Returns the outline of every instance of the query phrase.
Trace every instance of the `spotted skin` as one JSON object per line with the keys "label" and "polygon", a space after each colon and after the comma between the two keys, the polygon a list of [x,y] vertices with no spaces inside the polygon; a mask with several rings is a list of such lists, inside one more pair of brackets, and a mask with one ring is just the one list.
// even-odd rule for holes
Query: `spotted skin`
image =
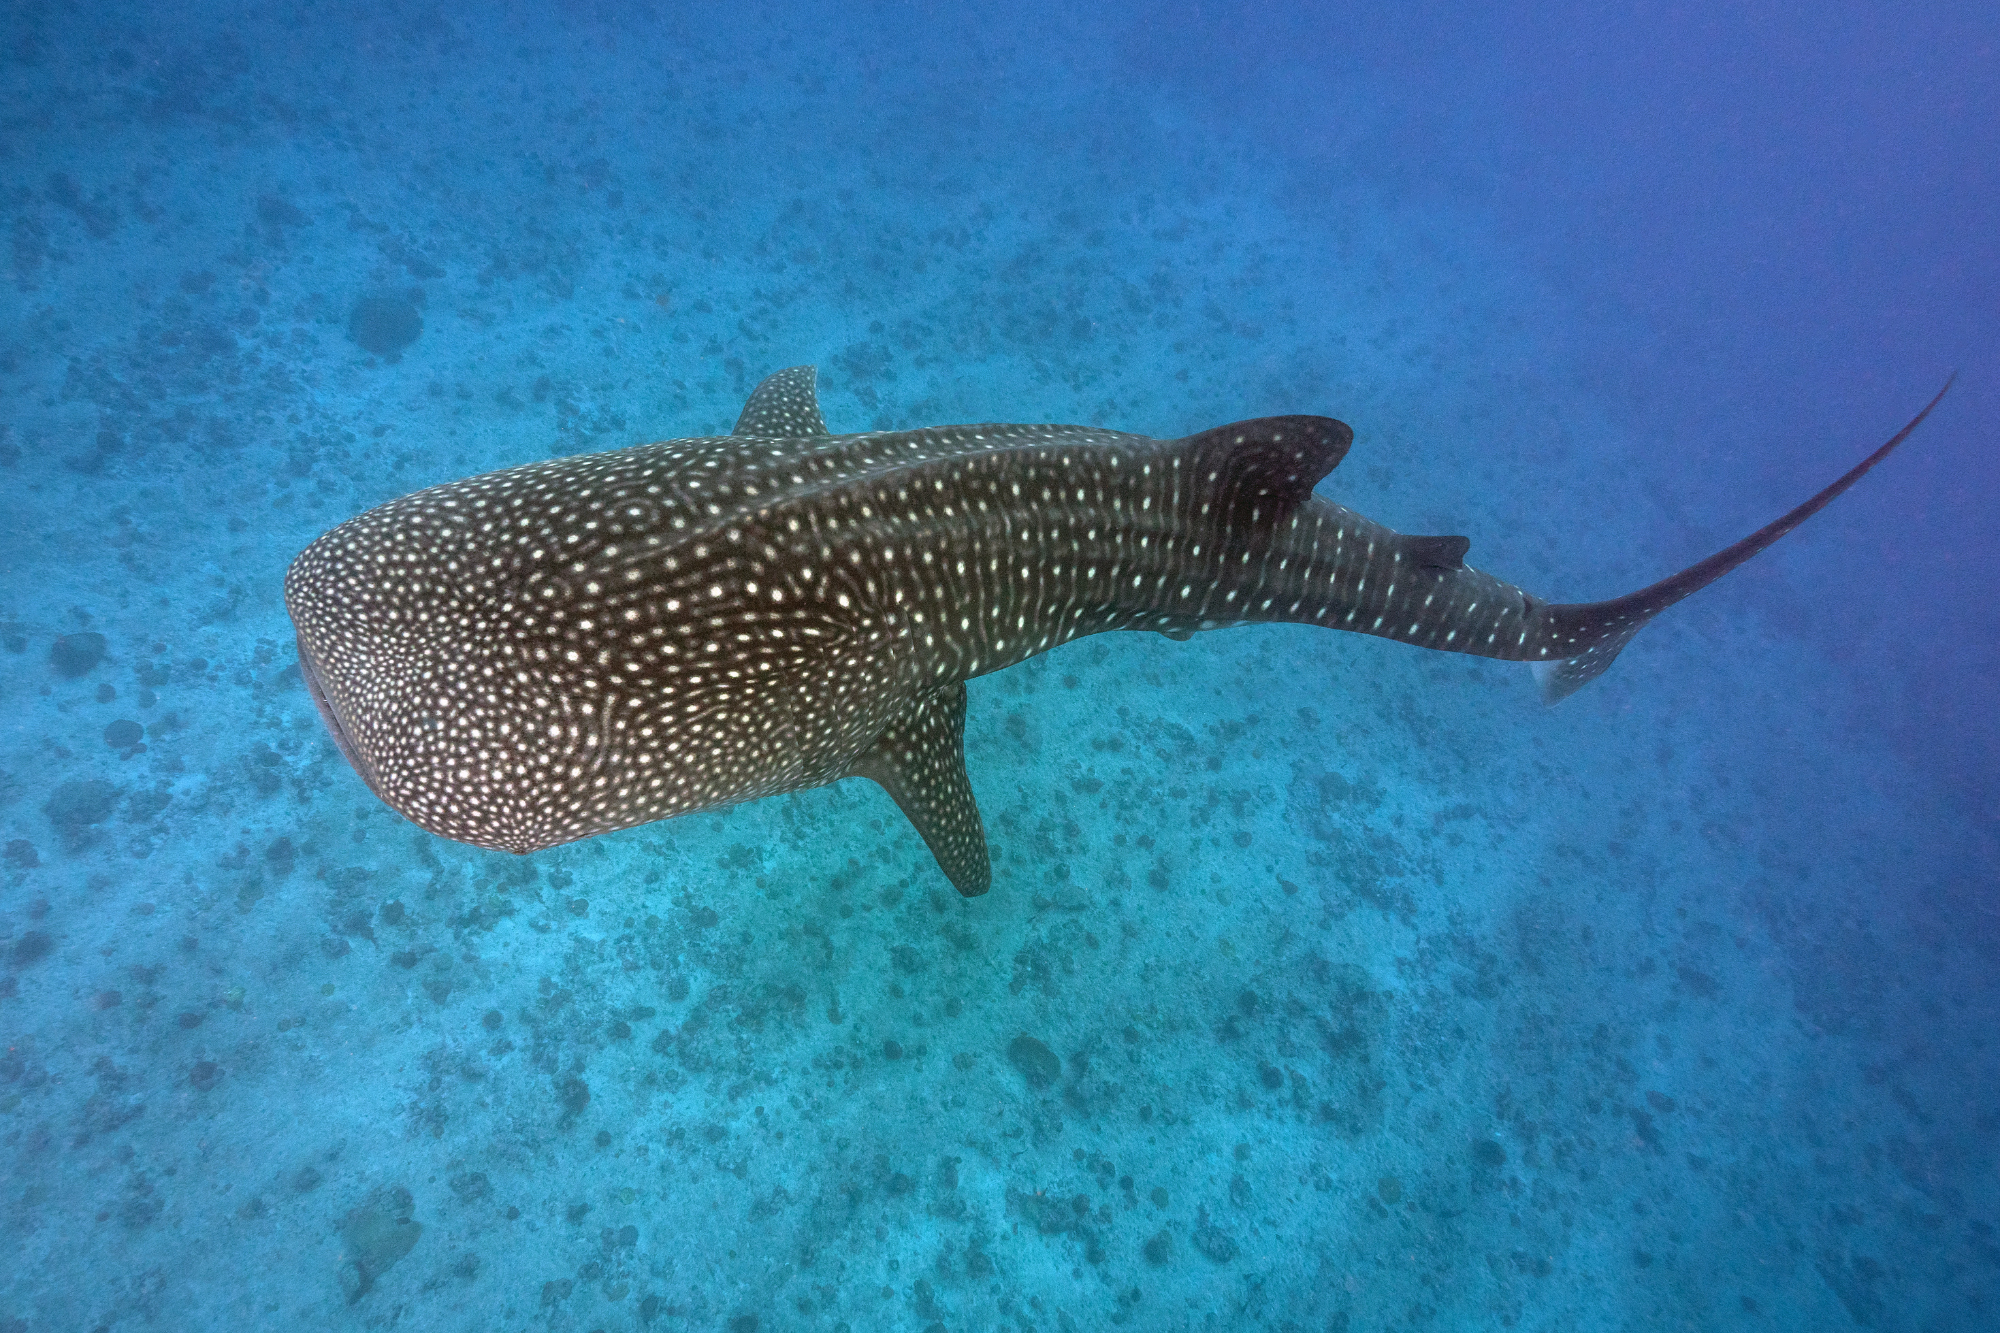
{"label": "spotted skin", "polygon": [[306,684],[344,755],[380,798],[424,829],[454,840],[519,854],[680,814],[865,776],[887,789],[964,895],[989,888],[988,850],[964,763],[965,682],[1094,632],[1147,629],[1175,638],[1229,625],[1284,621],[1324,625],[1456,652],[1534,663],[1552,702],[1599,673],[1645,621],[1786,533],[1900,444],[1923,415],[1854,470],[1786,517],[1684,573],[1614,602],[1552,606],[1463,563],[1466,538],[1402,535],[1312,493],[1352,443],[1348,426],[1323,416],[1264,417],[1170,441],[1084,427],[989,424],[835,436],[826,431],[810,366],[776,372],[752,394],[732,436],[677,440],[532,464],[428,489],[370,510],[321,536],[292,563],[285,585]]}

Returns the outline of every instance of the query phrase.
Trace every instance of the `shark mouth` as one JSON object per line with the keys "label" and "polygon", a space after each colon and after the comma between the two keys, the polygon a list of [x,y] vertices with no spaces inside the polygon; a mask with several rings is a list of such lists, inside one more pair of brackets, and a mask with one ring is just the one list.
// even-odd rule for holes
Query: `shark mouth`
{"label": "shark mouth", "polygon": [[310,696],[320,716],[344,758],[379,798],[382,794],[372,767],[363,758],[324,688],[313,655],[301,636],[297,641],[300,670]]}

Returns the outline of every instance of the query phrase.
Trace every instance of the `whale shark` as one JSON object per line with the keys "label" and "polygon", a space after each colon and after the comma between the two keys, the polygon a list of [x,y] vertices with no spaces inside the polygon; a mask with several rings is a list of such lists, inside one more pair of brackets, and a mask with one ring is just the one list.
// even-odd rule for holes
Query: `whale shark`
{"label": "whale shark", "polygon": [[1315,493],[1354,440],[1346,423],[1316,415],[1260,417],[1169,440],[1078,425],[976,424],[832,435],[819,407],[813,366],[774,372],[753,391],[732,433],[542,461],[429,488],[368,510],[318,537],[289,566],[284,588],[305,684],[340,752],[379,799],[433,835],[520,854],[670,817],[865,776],[902,809],[961,895],[986,893],[992,867],[963,752],[968,682],[1091,634],[1125,629],[1185,640],[1202,631],[1273,621],[1316,625],[1529,665],[1550,704],[1599,676],[1645,623],[1780,539],[1892,453],[1939,403],[1951,382],[1893,437],[1800,506],[1718,553],[1646,588],[1605,602],[1553,605],[1466,563],[1467,537],[1401,534]]}

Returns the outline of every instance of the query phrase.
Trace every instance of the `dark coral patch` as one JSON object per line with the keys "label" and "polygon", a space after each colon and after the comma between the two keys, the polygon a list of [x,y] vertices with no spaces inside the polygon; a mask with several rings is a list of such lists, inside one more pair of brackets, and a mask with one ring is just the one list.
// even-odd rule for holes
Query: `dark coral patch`
{"label": "dark coral patch", "polygon": [[57,787],[42,809],[53,825],[66,834],[73,835],[81,833],[85,827],[103,822],[112,812],[118,789],[111,783],[102,780],[67,781]]}
{"label": "dark coral patch", "polygon": [[365,297],[357,300],[350,314],[349,336],[358,345],[372,354],[387,360],[394,360],[419,337],[423,329],[422,318],[415,305],[407,299],[392,297]]}
{"label": "dark coral patch", "polygon": [[1031,1088],[1040,1089],[1053,1085],[1060,1077],[1061,1061],[1046,1044],[1024,1033],[1017,1036],[1008,1047],[1009,1061],[1023,1074]]}
{"label": "dark coral patch", "polygon": [[106,641],[103,635],[93,632],[82,632],[60,636],[53,642],[50,655],[51,664],[59,675],[70,678],[80,677],[95,667],[105,655]]}

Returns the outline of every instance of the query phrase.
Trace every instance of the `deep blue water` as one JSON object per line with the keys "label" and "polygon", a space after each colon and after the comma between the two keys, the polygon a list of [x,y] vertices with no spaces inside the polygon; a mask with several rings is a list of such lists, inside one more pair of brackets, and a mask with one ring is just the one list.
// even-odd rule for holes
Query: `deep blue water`
{"label": "deep blue water", "polygon": [[[175,1329],[1991,1329],[2000,1319],[2000,709],[2000,464],[2000,12],[1984,5],[1464,6],[866,6],[175,6],[11,3],[0,21],[0,886],[0,1330]],[[431,838],[379,804],[341,760],[301,685],[280,586],[289,559],[324,528],[410,489],[553,455],[726,430],[759,377],[813,361],[835,431],[984,420],[1081,422],[1170,437],[1256,414],[1330,413],[1354,424],[1355,449],[1321,492],[1405,531],[1467,534],[1474,562],[1555,601],[1611,597],[1682,567],[1788,508],[1893,433],[1957,368],[1958,386],[1900,454],[1776,549],[1660,619],[1599,683],[1545,710],[1523,669],[1300,627],[1092,638],[973,684],[967,754],[997,862],[993,892],[961,901],[882,792],[857,781],[511,859]],[[391,355],[369,342],[414,312],[422,332]]]}

